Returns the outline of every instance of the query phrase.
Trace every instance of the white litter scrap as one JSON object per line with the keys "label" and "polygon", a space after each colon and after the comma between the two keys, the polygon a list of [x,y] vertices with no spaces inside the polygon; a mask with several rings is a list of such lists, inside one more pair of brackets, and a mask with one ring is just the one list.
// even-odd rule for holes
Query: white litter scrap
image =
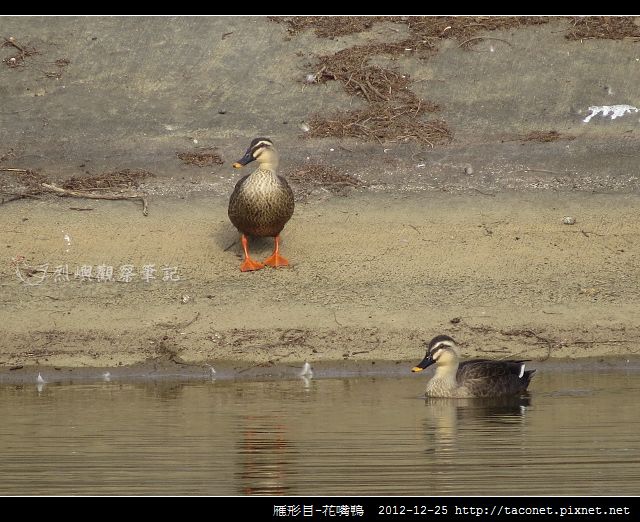
{"label": "white litter scrap", "polygon": [[38,373],[38,375],[36,379],[36,388],[39,394],[40,393],[41,393],[44,389],[46,382],[44,378],[42,377],[40,373]]}
{"label": "white litter scrap", "polygon": [[640,109],[634,106],[621,104],[622,105],[602,106],[590,106],[588,110],[592,112],[582,121],[587,123],[596,115],[600,114],[604,117],[611,115],[612,120],[625,115],[625,114],[635,112],[635,113],[640,112]]}
{"label": "white litter scrap", "polygon": [[71,245],[71,238],[69,234],[67,233],[65,233],[63,237],[64,242],[65,246],[65,252],[67,253],[69,252],[69,248]]}
{"label": "white litter scrap", "polygon": [[313,376],[313,372],[311,368],[311,365],[307,362],[305,362],[303,366],[302,370],[299,375],[300,375],[300,377],[312,378]]}

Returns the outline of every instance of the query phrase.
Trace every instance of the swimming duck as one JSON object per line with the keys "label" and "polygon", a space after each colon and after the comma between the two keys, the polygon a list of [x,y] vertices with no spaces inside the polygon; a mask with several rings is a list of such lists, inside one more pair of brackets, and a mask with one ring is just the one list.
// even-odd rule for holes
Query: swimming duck
{"label": "swimming duck", "polygon": [[[279,235],[294,213],[294,195],[286,179],[276,174],[279,157],[272,141],[267,138],[257,138],[252,140],[244,156],[234,164],[234,168],[240,168],[256,160],[259,165],[255,171],[239,180],[230,198],[228,212],[230,220],[240,233],[245,258],[241,266],[242,272],[258,270],[266,266],[277,267],[288,266],[290,262],[279,253]],[[263,263],[253,260],[248,253],[248,236],[274,237],[274,252]]]}
{"label": "swimming duck", "polygon": [[477,359],[463,362],[459,362],[459,353],[456,343],[450,336],[440,335],[433,338],[429,343],[425,357],[412,371],[419,372],[436,363],[436,373],[428,382],[425,395],[431,397],[469,398],[474,397],[494,397],[519,394],[526,391],[532,376],[536,370],[525,370],[525,360],[497,360]]}

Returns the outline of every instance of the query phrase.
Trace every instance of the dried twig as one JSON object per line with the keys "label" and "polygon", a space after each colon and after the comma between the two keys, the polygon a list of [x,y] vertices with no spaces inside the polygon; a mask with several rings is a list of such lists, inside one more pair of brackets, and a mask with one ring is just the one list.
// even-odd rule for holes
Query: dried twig
{"label": "dried twig", "polygon": [[156,323],[155,327],[156,326],[164,328],[169,328],[177,330],[183,330],[190,326],[197,320],[198,320],[200,316],[200,312],[196,312],[195,317],[191,320],[186,322],[180,323],[168,323],[164,322]]}
{"label": "dried twig", "polygon": [[13,111],[0,111],[0,114],[7,115],[17,114],[19,113],[26,112],[32,110],[31,106],[30,108],[26,108],[21,110]]}
{"label": "dried twig", "polygon": [[55,185],[47,183],[41,183],[42,187],[63,197],[72,197],[90,199],[113,200],[141,200],[143,207],[142,211],[144,216],[148,216],[148,204],[147,199],[144,195],[106,194],[93,194],[60,188]]}
{"label": "dried twig", "polygon": [[0,204],[5,204],[10,202],[13,201],[25,198],[26,196],[23,194],[18,194],[20,195],[15,195],[6,199],[3,196],[0,200]]}
{"label": "dried twig", "polygon": [[29,198],[36,199],[42,199],[37,196],[37,195],[26,193],[4,193],[4,195],[10,196],[8,199],[2,198],[0,202],[0,204],[5,204],[9,202],[21,199]]}
{"label": "dried twig", "polygon": [[25,173],[25,174],[31,172],[27,169],[11,168],[0,167],[0,171],[12,172],[16,172]]}
{"label": "dried twig", "polygon": [[594,340],[590,341],[582,340],[577,340],[575,341],[571,341],[567,343],[570,344],[605,344],[626,343],[630,343],[635,341],[629,340]]}
{"label": "dried twig", "polygon": [[466,40],[461,43],[460,43],[458,47],[462,47],[466,44],[472,41],[477,40],[483,39],[486,40],[495,40],[503,42],[507,44],[512,47],[514,46],[507,40],[501,38],[482,36],[476,36],[478,37],[473,37]]}
{"label": "dried twig", "polygon": [[536,172],[553,174],[560,175],[565,175],[572,174],[572,172],[561,172],[549,170],[541,169],[536,169],[524,168],[526,169],[515,170],[517,171],[513,171],[510,173],[527,172]]}

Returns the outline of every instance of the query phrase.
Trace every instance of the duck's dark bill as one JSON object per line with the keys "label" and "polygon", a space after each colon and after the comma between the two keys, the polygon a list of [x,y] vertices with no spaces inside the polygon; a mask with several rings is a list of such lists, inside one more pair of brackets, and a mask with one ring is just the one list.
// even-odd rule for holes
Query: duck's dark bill
{"label": "duck's dark bill", "polygon": [[416,372],[421,371],[434,364],[435,364],[435,360],[429,355],[427,355],[421,362],[412,369],[412,372]]}
{"label": "duck's dark bill", "polygon": [[251,151],[247,151],[247,153],[239,160],[233,164],[234,169],[235,168],[240,168],[255,160],[255,159],[251,153]]}

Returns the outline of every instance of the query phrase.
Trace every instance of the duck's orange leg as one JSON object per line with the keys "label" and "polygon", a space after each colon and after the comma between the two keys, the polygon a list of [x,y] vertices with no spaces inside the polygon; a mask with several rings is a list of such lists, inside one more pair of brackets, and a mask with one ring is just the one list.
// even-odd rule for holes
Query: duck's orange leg
{"label": "duck's orange leg", "polygon": [[264,268],[264,264],[261,263],[252,259],[251,258],[248,251],[248,240],[246,236],[242,233],[241,240],[245,258],[240,268],[242,272],[253,271],[258,270]]}
{"label": "duck's orange leg", "polygon": [[276,268],[284,266],[288,266],[289,264],[288,260],[279,254],[279,235],[275,237],[274,250],[271,256],[264,261],[265,265]]}

